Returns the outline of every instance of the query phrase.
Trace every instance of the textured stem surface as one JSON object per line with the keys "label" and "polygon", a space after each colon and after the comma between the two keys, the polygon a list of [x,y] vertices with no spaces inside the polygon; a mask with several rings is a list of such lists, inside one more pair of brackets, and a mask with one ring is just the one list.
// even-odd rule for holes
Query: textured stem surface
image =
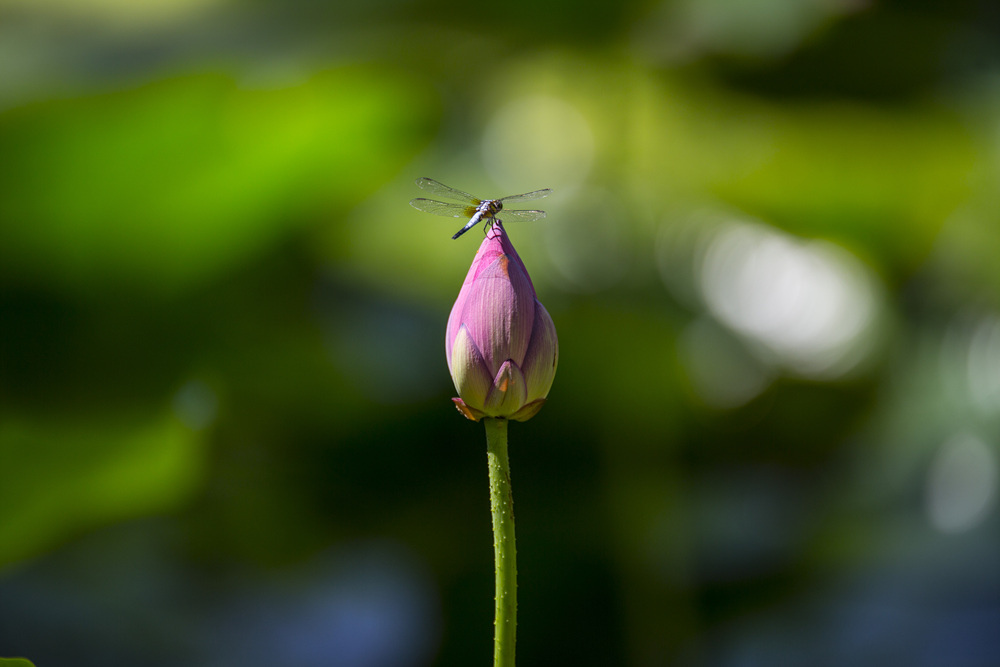
{"label": "textured stem surface", "polygon": [[490,491],[495,557],[495,585],[496,589],[494,667],[513,667],[515,663],[516,613],[516,564],[515,531],[507,448],[507,419],[485,418],[487,438]]}

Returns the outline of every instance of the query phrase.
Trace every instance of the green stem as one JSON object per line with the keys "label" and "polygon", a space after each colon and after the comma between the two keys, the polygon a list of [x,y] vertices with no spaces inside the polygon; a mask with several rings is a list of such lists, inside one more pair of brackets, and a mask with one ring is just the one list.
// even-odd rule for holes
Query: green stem
{"label": "green stem", "polygon": [[500,418],[484,418],[487,440],[492,520],[494,536],[495,566],[495,626],[494,667],[513,667],[515,663],[516,613],[516,557],[514,520],[507,450],[507,420]]}

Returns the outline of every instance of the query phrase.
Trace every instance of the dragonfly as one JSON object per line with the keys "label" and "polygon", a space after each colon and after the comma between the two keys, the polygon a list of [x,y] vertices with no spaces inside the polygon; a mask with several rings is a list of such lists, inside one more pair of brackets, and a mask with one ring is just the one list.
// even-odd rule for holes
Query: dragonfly
{"label": "dragonfly", "polygon": [[470,221],[451,238],[456,239],[481,221],[487,224],[497,220],[496,215],[503,209],[505,217],[523,221],[533,221],[546,217],[546,212],[538,210],[504,209],[506,204],[533,200],[548,196],[553,191],[548,188],[491,200],[478,198],[470,194],[443,184],[433,179],[424,177],[416,180],[416,185],[437,196],[454,200],[461,203],[446,202],[423,198],[412,199],[409,205],[424,212],[447,217],[468,217]]}

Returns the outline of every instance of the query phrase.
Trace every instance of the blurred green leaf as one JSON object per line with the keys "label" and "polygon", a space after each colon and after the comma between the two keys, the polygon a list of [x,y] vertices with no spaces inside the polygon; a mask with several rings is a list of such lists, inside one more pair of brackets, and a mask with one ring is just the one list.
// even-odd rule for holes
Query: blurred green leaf
{"label": "blurred green leaf", "polygon": [[119,414],[116,420],[105,422],[92,418],[54,420],[7,418],[0,424],[0,565],[19,560],[83,529],[104,523],[168,509],[189,497],[201,478],[204,464],[199,437],[171,417],[127,422]]}
{"label": "blurred green leaf", "polygon": [[35,667],[31,661],[23,658],[0,658],[0,667]]}
{"label": "blurred green leaf", "polygon": [[324,208],[350,208],[410,158],[428,114],[428,99],[402,80],[359,69],[341,69],[321,74],[297,86],[269,89],[247,89],[228,76],[212,74],[185,76],[82,99],[58,100],[0,114],[0,219],[0,260],[11,270],[68,286],[123,284],[168,291],[196,283],[248,257],[294,228],[322,218]]}

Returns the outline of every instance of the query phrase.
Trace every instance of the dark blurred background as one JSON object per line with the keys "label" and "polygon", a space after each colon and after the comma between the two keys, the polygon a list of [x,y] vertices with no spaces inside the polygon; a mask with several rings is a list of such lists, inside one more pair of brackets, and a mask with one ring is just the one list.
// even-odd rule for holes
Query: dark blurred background
{"label": "dark blurred background", "polygon": [[183,0],[0,0],[0,655],[24,655],[43,667],[107,666],[460,667],[489,664],[492,649],[493,563],[483,428],[455,412],[443,344],[446,318],[479,242],[478,230],[451,242],[461,222],[422,214],[407,206],[422,175],[489,197],[551,187],[546,220],[508,229],[560,334],[561,364],[545,410],[510,430],[519,555],[519,665],[733,666],[836,665],[987,666],[1000,656],[1000,432],[1000,12],[993,3],[838,0],[674,0],[606,3],[546,2]]}

